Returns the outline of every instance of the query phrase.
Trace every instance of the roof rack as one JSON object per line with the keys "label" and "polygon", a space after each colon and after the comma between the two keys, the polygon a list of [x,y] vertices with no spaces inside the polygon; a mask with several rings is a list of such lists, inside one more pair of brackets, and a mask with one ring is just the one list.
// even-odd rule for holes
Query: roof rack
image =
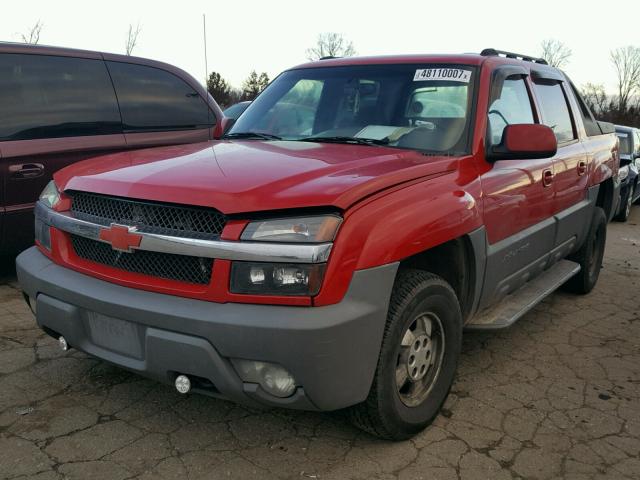
{"label": "roof rack", "polygon": [[328,55],[330,56],[325,56],[320,58],[319,60],[327,60],[340,58],[342,58],[338,56],[334,56]]}
{"label": "roof rack", "polygon": [[486,48],[479,54],[482,56],[498,56],[502,55],[508,58],[516,59],[531,62],[546,65],[549,63],[544,59],[521,54],[490,48]]}

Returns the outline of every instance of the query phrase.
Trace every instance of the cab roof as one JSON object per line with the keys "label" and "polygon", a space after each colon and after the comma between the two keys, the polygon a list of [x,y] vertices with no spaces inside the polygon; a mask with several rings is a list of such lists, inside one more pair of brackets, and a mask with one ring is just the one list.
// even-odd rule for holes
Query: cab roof
{"label": "cab roof", "polygon": [[407,55],[362,56],[356,57],[345,57],[327,58],[320,60],[303,63],[291,69],[297,69],[326,67],[346,66],[369,65],[400,64],[439,63],[464,64],[478,66],[482,64],[488,57],[477,54],[411,54]]}
{"label": "cab roof", "polygon": [[327,57],[320,60],[305,63],[292,68],[293,69],[346,66],[369,65],[400,64],[426,64],[431,63],[458,64],[474,66],[481,66],[485,61],[490,61],[492,65],[510,64],[524,66],[530,68],[535,65],[536,70],[557,70],[548,65],[544,59],[491,48],[486,48],[481,53],[447,54],[420,54],[350,57]]}

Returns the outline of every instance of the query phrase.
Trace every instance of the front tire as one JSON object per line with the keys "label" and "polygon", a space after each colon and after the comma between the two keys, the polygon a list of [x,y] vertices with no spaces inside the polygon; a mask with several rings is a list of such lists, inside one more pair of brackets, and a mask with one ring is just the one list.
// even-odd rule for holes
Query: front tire
{"label": "front tire", "polygon": [[362,403],[351,408],[349,412],[352,422],[358,427],[376,436],[391,440],[401,440],[409,438],[422,430],[433,421],[447,397],[454,379],[461,348],[462,330],[462,317],[458,300],[451,286],[440,277],[420,270],[402,270],[398,274],[392,295],[377,368],[368,398]]}
{"label": "front tire", "polygon": [[597,282],[602,264],[606,241],[607,220],[603,209],[599,207],[595,207],[593,213],[592,220],[588,235],[580,249],[568,259],[580,264],[581,268],[580,272],[574,276],[564,284],[563,288],[568,291],[579,294],[587,294],[592,290]]}

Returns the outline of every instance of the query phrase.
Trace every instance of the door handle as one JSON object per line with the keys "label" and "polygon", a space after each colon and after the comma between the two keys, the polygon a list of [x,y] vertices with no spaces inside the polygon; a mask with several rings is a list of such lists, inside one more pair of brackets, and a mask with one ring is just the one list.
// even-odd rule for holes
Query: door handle
{"label": "door handle", "polygon": [[554,175],[552,171],[553,170],[547,169],[543,171],[543,186],[546,187],[550,187],[553,182]]}
{"label": "door handle", "polygon": [[17,164],[9,166],[9,171],[12,178],[17,179],[28,179],[35,178],[39,177],[43,175],[45,170],[44,165],[37,163],[28,163],[26,164]]}
{"label": "door handle", "polygon": [[579,176],[580,176],[584,175],[587,171],[587,163],[584,161],[580,161],[578,164],[577,168],[577,172]]}

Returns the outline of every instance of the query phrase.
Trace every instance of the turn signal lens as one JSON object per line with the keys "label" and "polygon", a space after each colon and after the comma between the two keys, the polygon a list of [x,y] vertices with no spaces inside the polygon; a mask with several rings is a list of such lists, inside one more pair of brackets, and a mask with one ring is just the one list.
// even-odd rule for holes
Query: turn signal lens
{"label": "turn signal lens", "polygon": [[50,226],[38,218],[36,216],[35,221],[35,238],[39,243],[43,247],[50,251],[51,251],[51,243]]}

